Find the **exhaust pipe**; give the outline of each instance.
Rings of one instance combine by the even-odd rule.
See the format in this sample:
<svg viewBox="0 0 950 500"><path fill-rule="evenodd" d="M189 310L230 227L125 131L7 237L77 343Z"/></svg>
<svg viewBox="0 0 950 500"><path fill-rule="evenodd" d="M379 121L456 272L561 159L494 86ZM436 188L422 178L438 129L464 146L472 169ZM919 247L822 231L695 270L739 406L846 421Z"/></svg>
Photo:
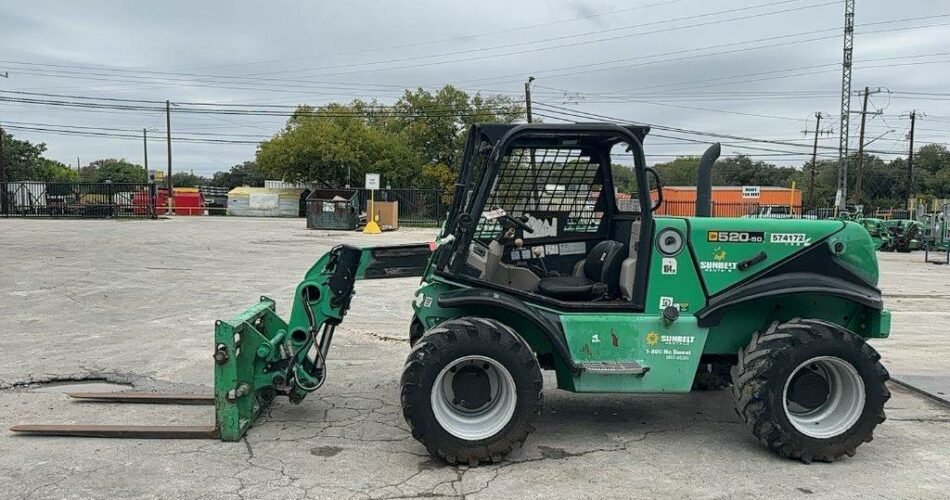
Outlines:
<svg viewBox="0 0 950 500"><path fill-rule="evenodd" d="M696 196L695 217L711 217L711 178L712 168L715 162L719 158L721 151L721 146L718 142L711 145L703 154L700 160L698 168L698 176L696 190Z"/></svg>

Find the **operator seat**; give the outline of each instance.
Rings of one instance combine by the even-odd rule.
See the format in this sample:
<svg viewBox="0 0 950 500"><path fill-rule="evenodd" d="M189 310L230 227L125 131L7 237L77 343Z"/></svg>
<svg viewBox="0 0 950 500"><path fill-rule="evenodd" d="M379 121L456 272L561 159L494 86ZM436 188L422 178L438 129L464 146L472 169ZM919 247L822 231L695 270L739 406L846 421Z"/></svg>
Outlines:
<svg viewBox="0 0 950 500"><path fill-rule="evenodd" d="M560 300L579 301L615 297L619 287L620 269L624 256L625 245L616 241L606 240L597 244L586 257L583 266L583 276L563 276L542 278L538 284L538 292L542 295Z"/></svg>

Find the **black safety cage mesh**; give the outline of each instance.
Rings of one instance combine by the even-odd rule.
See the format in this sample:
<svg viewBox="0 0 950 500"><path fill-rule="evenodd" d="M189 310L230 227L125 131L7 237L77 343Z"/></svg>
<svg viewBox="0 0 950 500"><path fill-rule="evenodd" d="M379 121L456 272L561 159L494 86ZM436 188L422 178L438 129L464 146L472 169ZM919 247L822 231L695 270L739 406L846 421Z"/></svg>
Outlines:
<svg viewBox="0 0 950 500"><path fill-rule="evenodd" d="M493 188L484 207L485 212L500 208L509 215L516 218L526 213L536 217L558 215L567 219L562 233L597 233L604 217L602 196L603 180L599 161L587 151L579 148L513 148L501 160ZM481 218L476 233L477 239L489 239L501 232L497 221Z"/></svg>

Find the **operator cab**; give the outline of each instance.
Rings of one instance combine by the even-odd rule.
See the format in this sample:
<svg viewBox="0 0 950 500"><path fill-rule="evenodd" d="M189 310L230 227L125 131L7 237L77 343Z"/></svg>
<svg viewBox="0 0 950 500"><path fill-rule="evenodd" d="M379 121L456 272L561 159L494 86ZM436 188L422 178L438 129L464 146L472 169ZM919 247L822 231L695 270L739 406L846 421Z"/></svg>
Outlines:
<svg viewBox="0 0 950 500"><path fill-rule="evenodd" d="M472 127L456 189L455 198L442 238L453 235L456 240L437 261L437 272L468 280L518 296L529 301L569 307L610 306L642 310L649 255L639 259L640 249L652 239L652 202L648 181L652 176L658 188L658 175L646 166L641 143L649 129L643 126L591 125L488 125Z"/></svg>

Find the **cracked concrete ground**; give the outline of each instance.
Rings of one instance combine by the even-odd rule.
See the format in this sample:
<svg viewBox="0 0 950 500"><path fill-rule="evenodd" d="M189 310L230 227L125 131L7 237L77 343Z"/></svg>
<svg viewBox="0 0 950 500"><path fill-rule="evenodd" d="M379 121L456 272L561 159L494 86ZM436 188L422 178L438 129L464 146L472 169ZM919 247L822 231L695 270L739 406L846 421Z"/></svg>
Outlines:
<svg viewBox="0 0 950 500"><path fill-rule="evenodd" d="M59 392L36 392L28 382L92 378L132 384L136 389L208 392L212 383L211 340L214 319L231 317L265 294L277 299L280 314L287 314L294 286L312 261L335 244L346 242L359 245L427 241L433 231L403 230L376 237L305 230L304 221L198 217L156 221L57 221L0 220L0 333L0 498L405 498L416 497L513 498L662 497L719 498L754 497L785 498L946 498L950 487L950 409L894 384L886 421L856 456L835 463L804 465L778 458L760 446L736 418L727 392L656 396L571 394L554 389L553 379L546 373L545 409L537 432L504 463L476 468L449 467L430 459L422 446L409 436L399 408L398 381L408 346L405 337L415 279L360 282L352 310L333 343L328 384L298 407L280 399L241 443L15 437L5 428L23 422L158 424L211 424L214 410L201 406L105 405L70 402ZM895 318L893 338L874 342L892 373L949 376L950 267L924 266L921 255L882 254L882 285Z"/></svg>

